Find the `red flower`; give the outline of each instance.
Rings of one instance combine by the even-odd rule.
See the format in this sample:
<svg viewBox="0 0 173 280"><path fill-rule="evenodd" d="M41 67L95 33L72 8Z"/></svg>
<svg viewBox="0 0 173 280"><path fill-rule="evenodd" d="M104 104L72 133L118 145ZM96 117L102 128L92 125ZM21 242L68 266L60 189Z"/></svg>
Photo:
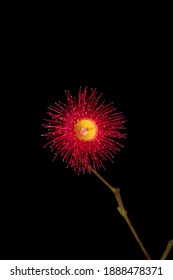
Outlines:
<svg viewBox="0 0 173 280"><path fill-rule="evenodd" d="M119 144L116 139L121 138L125 138L126 133L123 133L125 120L121 112L116 112L116 109L112 107L112 103L105 105L105 101L98 105L101 94L97 97L96 89L91 89L91 95L86 99L87 89L85 87L83 94L80 87L79 93L78 102L70 95L69 91L66 91L67 99L67 105L61 102L49 107L49 111L48 113L51 119L45 119L46 123L42 125L49 131L42 136L46 136L50 140L44 147L49 146L55 154L54 159L60 154L62 156L63 160L67 162L67 167L71 166L78 174L82 171L85 172L85 170L90 171L90 166L98 169L104 166L103 162L107 159L112 161L113 155L117 153L123 145Z"/></svg>

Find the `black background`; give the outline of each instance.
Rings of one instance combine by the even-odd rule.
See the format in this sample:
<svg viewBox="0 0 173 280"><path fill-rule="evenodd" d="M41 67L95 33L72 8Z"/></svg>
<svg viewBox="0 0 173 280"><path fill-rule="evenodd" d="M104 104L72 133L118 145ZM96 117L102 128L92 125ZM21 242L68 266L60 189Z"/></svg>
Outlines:
<svg viewBox="0 0 173 280"><path fill-rule="evenodd" d="M73 27L69 24L65 27L63 21L57 22L39 16L39 20L29 18L27 23L22 28L21 23L9 26L9 44L7 44L7 61L6 66L7 78L2 107L3 114L2 135L4 142L2 146L3 163L1 189L1 235L2 244L0 252L0 259L146 259L125 222L116 209L117 204L110 190L92 174L76 175L72 169L67 169L60 156L52 163L53 156L48 148L43 150L45 139L40 136L45 132L42 125L48 106L58 101L66 102L65 90L69 89L72 95L77 98L79 87L97 88L97 92L103 92L103 98L108 103L113 101L118 110L122 111L127 120L127 140L120 141L126 146L116 157L114 164L106 163L106 171L101 170L100 174L113 185L120 188L123 200L132 222L152 259L159 259L163 253L169 239L173 238L173 232L171 228L172 207L172 182L169 175L171 171L169 162L170 148L169 109L168 88L169 74L166 70L166 59L156 43L157 39L140 29L136 30L127 23L120 22L110 30L96 23L90 30L87 25L79 28L80 17Z"/></svg>

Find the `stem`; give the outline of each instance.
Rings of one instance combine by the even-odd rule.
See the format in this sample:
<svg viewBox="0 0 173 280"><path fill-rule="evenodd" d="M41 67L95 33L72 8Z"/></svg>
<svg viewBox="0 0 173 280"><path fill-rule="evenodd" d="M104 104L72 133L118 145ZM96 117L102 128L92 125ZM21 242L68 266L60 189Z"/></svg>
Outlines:
<svg viewBox="0 0 173 280"><path fill-rule="evenodd" d="M161 260L165 260L167 257L170 251L173 246L173 240L169 240L166 248L161 258Z"/></svg>
<svg viewBox="0 0 173 280"><path fill-rule="evenodd" d="M126 209L124 207L122 199L121 200L120 190L119 188L115 188L110 185L97 171L90 166L90 170L112 191L116 199L118 204L118 208L117 208L119 212L124 218L129 227L133 234L135 238L143 252L146 258L146 259L150 260L151 258L145 248L143 244L137 234L128 216Z"/></svg>

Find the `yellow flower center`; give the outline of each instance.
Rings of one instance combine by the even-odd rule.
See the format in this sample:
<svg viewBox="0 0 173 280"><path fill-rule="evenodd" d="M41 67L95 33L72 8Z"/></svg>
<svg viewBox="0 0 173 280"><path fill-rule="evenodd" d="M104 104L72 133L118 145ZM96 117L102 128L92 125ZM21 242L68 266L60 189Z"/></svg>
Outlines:
<svg viewBox="0 0 173 280"><path fill-rule="evenodd" d="M90 141L94 139L97 133L97 128L96 124L92 121L88 119L82 119L78 121L75 125L76 136L81 140L88 141Z"/></svg>

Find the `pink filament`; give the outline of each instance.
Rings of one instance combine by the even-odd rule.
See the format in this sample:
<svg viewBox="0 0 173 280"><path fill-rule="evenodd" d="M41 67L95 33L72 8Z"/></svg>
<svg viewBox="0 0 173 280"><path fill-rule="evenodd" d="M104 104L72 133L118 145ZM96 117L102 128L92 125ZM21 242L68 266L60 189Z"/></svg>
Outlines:
<svg viewBox="0 0 173 280"><path fill-rule="evenodd" d="M78 103L71 95L69 91L66 91L67 100L67 104L59 102L54 105L49 107L48 115L51 119L45 119L45 124L42 125L48 130L44 135L49 141L45 146L49 146L54 153L55 154L54 159L59 155L61 155L63 159L67 163L67 167L71 166L78 174L81 172L89 171L89 165L93 166L96 169L105 168L103 163L107 158L112 162L114 156L124 145L117 143L117 139L125 138L126 134L123 132L124 128L125 119L121 112L114 112L117 110L112 105L112 103L105 105L105 101L98 105L101 95L97 96L96 89L91 89L91 95L86 99L87 89L86 87L82 93L81 87L79 92ZM81 119L89 119L96 123L98 130L96 138L92 141L84 141L76 137L75 124ZM83 136L87 135L88 131L87 128L81 128L79 132Z"/></svg>

